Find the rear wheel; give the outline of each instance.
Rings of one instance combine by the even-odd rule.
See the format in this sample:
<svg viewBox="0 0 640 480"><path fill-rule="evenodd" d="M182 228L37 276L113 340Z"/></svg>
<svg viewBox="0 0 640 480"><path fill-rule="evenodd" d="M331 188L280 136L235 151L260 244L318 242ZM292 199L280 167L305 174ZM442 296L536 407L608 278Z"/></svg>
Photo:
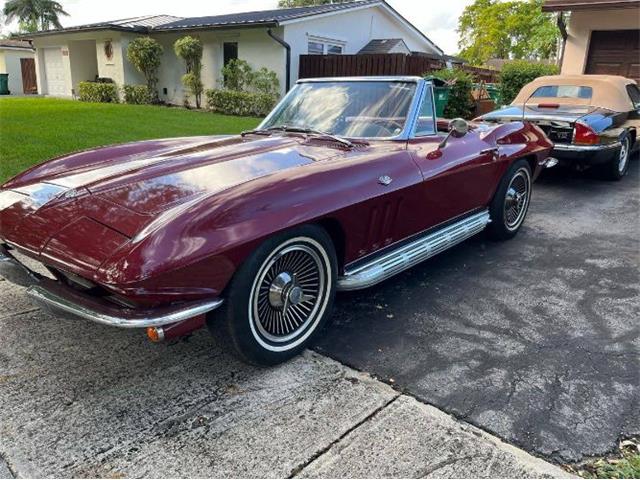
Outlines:
<svg viewBox="0 0 640 480"><path fill-rule="evenodd" d="M327 233L319 227L308 225L274 236L263 243L244 263L236 273L229 287L222 315L213 316L207 321L212 333L233 347L236 354L245 361L261 365L272 365L285 361L302 351L322 328L330 314L335 294L337 264L335 250Z"/></svg>
<svg viewBox="0 0 640 480"><path fill-rule="evenodd" d="M629 135L625 135L621 141L621 146L611 161L604 166L604 177L610 180L617 181L622 179L626 174L628 170L631 150L631 139Z"/></svg>
<svg viewBox="0 0 640 480"><path fill-rule="evenodd" d="M529 206L532 188L532 179L530 166L526 160L522 159L514 162L502 179L490 206L490 214L491 222L487 230L490 237L495 240L504 240L512 238L516 235L525 219Z"/></svg>

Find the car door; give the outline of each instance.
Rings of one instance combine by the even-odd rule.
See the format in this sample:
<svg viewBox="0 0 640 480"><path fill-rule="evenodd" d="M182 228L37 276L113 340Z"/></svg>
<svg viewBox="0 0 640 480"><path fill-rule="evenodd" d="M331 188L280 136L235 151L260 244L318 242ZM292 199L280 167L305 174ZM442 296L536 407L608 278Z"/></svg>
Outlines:
<svg viewBox="0 0 640 480"><path fill-rule="evenodd" d="M424 93L413 136L408 143L408 148L423 175L422 194L424 210L429 216L428 223L433 226L485 206L489 203L499 171L497 145L492 141L483 140L479 129L472 129L465 135L459 138L450 135L443 146L441 144L446 137L446 133L438 131L433 102L432 88L428 86Z"/></svg>

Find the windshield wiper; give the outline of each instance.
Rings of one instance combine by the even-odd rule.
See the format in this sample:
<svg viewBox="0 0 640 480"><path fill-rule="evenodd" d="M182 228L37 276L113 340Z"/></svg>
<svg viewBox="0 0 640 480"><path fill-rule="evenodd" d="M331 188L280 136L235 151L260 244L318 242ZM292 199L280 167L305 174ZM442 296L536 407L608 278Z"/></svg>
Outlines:
<svg viewBox="0 0 640 480"><path fill-rule="evenodd" d="M275 126L264 129L258 129L246 131L241 133L242 136L249 134L267 135L271 135L274 131L278 131L320 136L329 138L350 148L354 148L354 144L350 141L337 135L310 128L282 125Z"/></svg>

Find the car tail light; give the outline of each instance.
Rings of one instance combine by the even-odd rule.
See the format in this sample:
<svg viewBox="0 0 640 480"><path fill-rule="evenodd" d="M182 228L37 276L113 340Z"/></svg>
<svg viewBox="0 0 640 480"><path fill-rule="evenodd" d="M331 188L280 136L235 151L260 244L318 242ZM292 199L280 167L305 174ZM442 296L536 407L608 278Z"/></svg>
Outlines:
<svg viewBox="0 0 640 480"><path fill-rule="evenodd" d="M555 103L540 103L539 105L538 103L538 108L550 108L557 109L561 106L559 104Z"/></svg>
<svg viewBox="0 0 640 480"><path fill-rule="evenodd" d="M591 128L586 125L582 123L576 122L574 130L574 137L573 141L575 144L592 145L600 143L600 138Z"/></svg>

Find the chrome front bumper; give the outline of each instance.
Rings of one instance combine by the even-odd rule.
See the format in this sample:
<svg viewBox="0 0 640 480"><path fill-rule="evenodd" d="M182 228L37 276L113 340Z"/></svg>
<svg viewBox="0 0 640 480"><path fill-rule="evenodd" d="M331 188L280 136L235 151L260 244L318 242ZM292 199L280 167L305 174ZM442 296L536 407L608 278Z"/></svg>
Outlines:
<svg viewBox="0 0 640 480"><path fill-rule="evenodd" d="M61 312L98 323L123 328L140 328L165 326L193 318L216 309L222 305L223 299L213 299L189 302L163 307L147 309L137 309L122 307L101 298L91 296L61 283L42 276L30 270L16 260L4 249L0 245L0 275L10 282L23 286L28 287L26 293L35 304L54 313Z"/></svg>

